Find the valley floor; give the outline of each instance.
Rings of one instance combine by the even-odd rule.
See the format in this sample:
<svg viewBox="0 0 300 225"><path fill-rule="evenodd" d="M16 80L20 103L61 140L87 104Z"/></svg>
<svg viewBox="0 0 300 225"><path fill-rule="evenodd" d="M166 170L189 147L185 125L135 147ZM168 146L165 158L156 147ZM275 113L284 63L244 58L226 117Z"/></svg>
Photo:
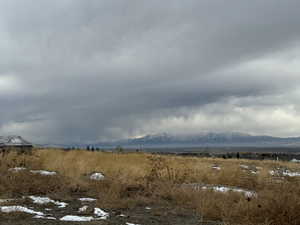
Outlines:
<svg viewBox="0 0 300 225"><path fill-rule="evenodd" d="M290 162L231 159L223 159L154 155L142 153L112 153L90 152L77 150L65 152L60 150L49 149L45 150L36 150L30 155L21 155L11 152L0 157L0 224L12 225L67 224L150 225L194 225L198 224L209 225L225 224L262 225L295 225L300 224L300 164L296 162Z"/></svg>

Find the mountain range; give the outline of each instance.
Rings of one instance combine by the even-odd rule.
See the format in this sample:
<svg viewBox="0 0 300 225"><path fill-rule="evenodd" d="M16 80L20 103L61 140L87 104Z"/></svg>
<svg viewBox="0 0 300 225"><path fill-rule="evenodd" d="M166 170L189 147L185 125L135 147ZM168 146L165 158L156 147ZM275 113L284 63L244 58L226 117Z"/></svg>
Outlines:
<svg viewBox="0 0 300 225"><path fill-rule="evenodd" d="M173 135L165 133L160 134L148 135L136 138L132 138L121 140L109 142L102 142L93 144L93 146L104 147L111 147L116 146L144 148L147 147L192 147L215 146L246 146L261 147L265 146L276 147L282 146L289 147L293 147L300 146L300 137L288 137L286 138L269 136L265 135L256 135L258 136L242 133L233 132L223 133L216 133L211 132L207 133L203 133L195 135Z"/></svg>
<svg viewBox="0 0 300 225"><path fill-rule="evenodd" d="M84 148L89 145L90 146L101 148L114 148L120 146L130 148L155 148L168 147L172 148L181 147L228 147L232 146L245 147L300 147L300 137L277 137L265 135L253 135L242 133L234 132L218 133L210 132L204 133L205 132L195 135L174 135L166 133L141 136L142 137L131 138L113 141L86 143L53 144L44 144L39 146L46 147L58 147L69 148L71 147Z"/></svg>

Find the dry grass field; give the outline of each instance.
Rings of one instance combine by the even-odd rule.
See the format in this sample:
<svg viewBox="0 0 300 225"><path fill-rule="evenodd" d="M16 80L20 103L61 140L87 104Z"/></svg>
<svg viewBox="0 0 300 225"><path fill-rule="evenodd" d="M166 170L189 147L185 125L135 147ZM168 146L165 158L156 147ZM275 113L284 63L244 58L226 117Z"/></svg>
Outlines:
<svg viewBox="0 0 300 225"><path fill-rule="evenodd" d="M49 149L35 150L32 155L20 155L13 153L0 156L0 199L18 198L31 195L46 196L67 201L77 196L89 196L97 199L96 206L108 210L133 210L139 207L149 207L173 208L175 213L185 210L197 215L200 224L206 224L205 221L215 221L215 224L239 224L248 225L252 224L273 225L300 225L300 177L298 173L300 169L300 164L288 162L243 160L233 159L222 159L187 157L153 155L141 153L116 153L92 152L76 150L72 151L65 151ZM56 171L56 176L46 176L30 173L30 170L41 170ZM104 173L105 179L99 181L89 179L89 175L94 172ZM24 167L27 169L12 172L10 168ZM0 217L4 215L0 211ZM0 206L5 204L0 202Z"/></svg>

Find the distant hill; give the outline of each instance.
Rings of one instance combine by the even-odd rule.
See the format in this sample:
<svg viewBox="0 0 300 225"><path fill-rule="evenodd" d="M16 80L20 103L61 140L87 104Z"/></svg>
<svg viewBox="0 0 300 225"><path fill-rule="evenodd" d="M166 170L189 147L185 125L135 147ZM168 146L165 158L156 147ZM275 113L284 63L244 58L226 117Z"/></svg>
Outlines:
<svg viewBox="0 0 300 225"><path fill-rule="evenodd" d="M286 138L269 136L265 135L257 135L257 136L248 134L235 132L219 133L207 132L209 133L202 133L195 135L173 135L165 133L160 134L148 135L136 138L132 138L108 142L86 143L79 143L57 144L51 143L40 145L38 146L43 147L53 147L72 148L70 147L84 148L88 145L95 147L102 148L114 148L117 146L132 148L155 148L168 147L172 148L181 147L228 147L232 146L245 147L300 147L300 137L288 137Z"/></svg>
<svg viewBox="0 0 300 225"><path fill-rule="evenodd" d="M255 147L270 146L289 146L291 147L300 146L300 137L292 137L284 138L268 136L267 135L257 136L241 133L234 132L226 133L211 133L203 133L196 135L171 135L166 133L160 134L150 135L146 135L142 137L122 140L111 142L96 143L95 146L103 147L118 146L118 145L126 147L187 147L210 146L251 146Z"/></svg>

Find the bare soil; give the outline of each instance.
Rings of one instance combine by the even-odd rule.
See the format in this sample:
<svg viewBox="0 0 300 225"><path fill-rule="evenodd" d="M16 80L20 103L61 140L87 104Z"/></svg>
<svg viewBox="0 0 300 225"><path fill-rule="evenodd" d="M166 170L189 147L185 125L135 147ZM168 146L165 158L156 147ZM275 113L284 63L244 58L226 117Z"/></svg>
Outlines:
<svg viewBox="0 0 300 225"><path fill-rule="evenodd" d="M37 219L33 218L33 215L22 213L0 213L0 225L64 225L68 224L77 225L77 224L92 225L100 224L107 225L126 225L126 223L145 225L189 225L210 224L208 223L200 223L200 218L194 211L189 209L175 208L168 206L149 206L149 208L140 206L133 209L124 209L104 210L110 214L109 218L105 220L100 220L89 222L72 222L60 221L59 219L66 215L93 216L93 210L95 206L95 202L81 202L78 200L73 200L72 202L68 202L68 206L62 209L52 204L42 205L34 204L29 200L24 200L24 203L17 204L34 210L44 212L45 214L49 212L49 216L57 217L57 220ZM84 212L81 213L77 210L84 205L88 205L90 207ZM12 203L10 205L18 205Z"/></svg>

